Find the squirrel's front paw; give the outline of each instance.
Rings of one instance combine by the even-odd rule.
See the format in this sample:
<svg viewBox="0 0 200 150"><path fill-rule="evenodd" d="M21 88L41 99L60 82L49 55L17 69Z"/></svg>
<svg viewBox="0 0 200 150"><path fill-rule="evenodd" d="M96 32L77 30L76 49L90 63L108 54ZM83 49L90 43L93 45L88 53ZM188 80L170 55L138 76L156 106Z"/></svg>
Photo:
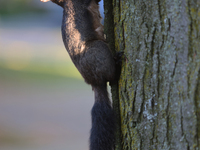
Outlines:
<svg viewBox="0 0 200 150"><path fill-rule="evenodd" d="M116 65L122 66L121 65L122 61L122 57L124 54L124 52L122 51L120 51L116 53L114 57L114 58Z"/></svg>

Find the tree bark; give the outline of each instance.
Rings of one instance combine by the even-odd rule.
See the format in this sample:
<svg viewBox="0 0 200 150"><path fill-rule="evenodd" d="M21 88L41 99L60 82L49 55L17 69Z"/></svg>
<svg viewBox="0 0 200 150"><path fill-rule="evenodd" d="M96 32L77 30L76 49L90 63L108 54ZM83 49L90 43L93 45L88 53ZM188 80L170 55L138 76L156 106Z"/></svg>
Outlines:
<svg viewBox="0 0 200 150"><path fill-rule="evenodd" d="M105 28L106 36L112 50L119 51L124 51L124 57L122 64L121 76L119 82L118 90L114 90L112 93L114 96L113 102L115 111L117 115L118 128L116 130L116 146L115 150L149 150L153 149L164 150L200 150L200 0L115 0L105 0ZM119 96L119 100L117 100L115 95ZM115 105L120 105L117 109ZM116 85L112 88L116 89Z"/></svg>

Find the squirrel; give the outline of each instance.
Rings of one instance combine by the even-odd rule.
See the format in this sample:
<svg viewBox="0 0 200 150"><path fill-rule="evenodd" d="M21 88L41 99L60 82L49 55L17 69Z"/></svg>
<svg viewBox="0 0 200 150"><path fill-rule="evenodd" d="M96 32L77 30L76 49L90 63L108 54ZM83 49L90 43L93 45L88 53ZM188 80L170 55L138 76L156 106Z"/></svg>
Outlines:
<svg viewBox="0 0 200 150"><path fill-rule="evenodd" d="M91 111L92 121L92 127L90 133L90 150L114 150L114 142L115 118L111 104L108 96L107 87L107 82L113 82L116 78L116 65L115 60L110 50L108 45L105 41L104 35L103 26L100 22L102 18L99 11L99 0L51 0L53 3L57 4L63 8L62 35L63 40L65 47L69 54L71 59L80 73L84 79L86 83L90 84L95 94L95 101ZM51 1L49 0L41 0L43 2Z"/></svg>

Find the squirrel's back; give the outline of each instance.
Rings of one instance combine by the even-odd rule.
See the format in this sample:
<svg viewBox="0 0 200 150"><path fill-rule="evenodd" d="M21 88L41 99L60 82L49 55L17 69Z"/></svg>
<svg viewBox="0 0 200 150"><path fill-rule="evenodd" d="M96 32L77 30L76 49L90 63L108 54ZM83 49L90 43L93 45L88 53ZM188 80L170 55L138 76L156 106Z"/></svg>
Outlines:
<svg viewBox="0 0 200 150"><path fill-rule="evenodd" d="M114 78L115 72L115 63L113 57L109 48L105 41L103 33L103 26L100 21L101 21L101 17L99 11L98 1L92 0L85 0L87 1L79 0L67 0L64 6L64 10L62 26L62 31L63 41L68 52L73 62L87 83L93 85L98 85L103 84L108 81L110 81Z"/></svg>

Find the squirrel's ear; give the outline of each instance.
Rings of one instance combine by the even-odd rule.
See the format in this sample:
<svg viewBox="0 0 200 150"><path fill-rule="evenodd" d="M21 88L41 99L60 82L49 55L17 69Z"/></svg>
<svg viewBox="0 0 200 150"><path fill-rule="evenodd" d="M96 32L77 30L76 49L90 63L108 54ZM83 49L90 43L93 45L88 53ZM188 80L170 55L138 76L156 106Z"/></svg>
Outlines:
<svg viewBox="0 0 200 150"><path fill-rule="evenodd" d="M90 1L94 1L96 4L100 4L98 3L102 0L83 0L85 4L88 4L92 2Z"/></svg>
<svg viewBox="0 0 200 150"><path fill-rule="evenodd" d="M96 0L97 4L98 3L102 0Z"/></svg>
<svg viewBox="0 0 200 150"><path fill-rule="evenodd" d="M57 4L58 5L62 7L64 7L65 0L51 0L52 2ZM47 1L48 1L49 0L47 0Z"/></svg>

